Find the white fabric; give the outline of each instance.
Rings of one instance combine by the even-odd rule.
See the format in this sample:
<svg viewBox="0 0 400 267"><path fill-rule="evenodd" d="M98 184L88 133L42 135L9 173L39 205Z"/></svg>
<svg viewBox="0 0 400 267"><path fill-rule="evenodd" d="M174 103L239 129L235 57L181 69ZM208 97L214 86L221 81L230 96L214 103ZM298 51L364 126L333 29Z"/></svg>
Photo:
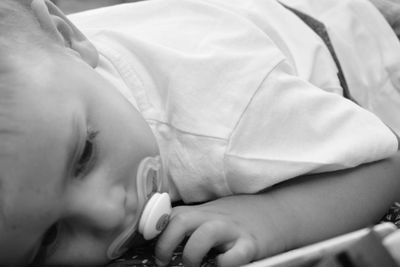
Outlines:
<svg viewBox="0 0 400 267"><path fill-rule="evenodd" d="M307 173L328 171L346 168L387 157L397 151L397 138L376 116L342 97L336 67L325 45L314 32L292 13L275 1L268 0L152 0L90 11L70 16L72 20L93 42L101 54L101 63L97 70L114 84L140 111L151 127L158 141L163 161L168 171L174 199L182 199L187 202L208 200L220 196L238 193L253 193L285 180ZM357 98L366 98L368 102L382 107L381 98L370 90L392 90L387 103L379 111L395 112L399 97L396 85L400 60L391 60L400 49L389 28L371 6L360 0L297 0L287 2L288 6L298 2L299 8L316 15L309 6L318 2L318 8L345 12L342 17L329 16L329 27L339 27L335 42L341 35L347 38L357 31L355 37L343 40L338 52L353 92L357 90ZM386 121L394 129L399 130L399 122L395 119ZM347 10L349 2L355 2L359 10ZM359 69L352 70L354 58L360 59ZM351 49L352 56L347 58L346 47ZM358 80L365 81L359 88ZM353 30L355 24L360 26ZM325 17L317 17L323 21Z"/></svg>
<svg viewBox="0 0 400 267"><path fill-rule="evenodd" d="M357 101L361 105L377 115L400 136L400 50L399 40L380 13L369 1L307 0L296 1L290 0L282 0L281 3L286 3L324 22L340 62L352 95Z"/></svg>

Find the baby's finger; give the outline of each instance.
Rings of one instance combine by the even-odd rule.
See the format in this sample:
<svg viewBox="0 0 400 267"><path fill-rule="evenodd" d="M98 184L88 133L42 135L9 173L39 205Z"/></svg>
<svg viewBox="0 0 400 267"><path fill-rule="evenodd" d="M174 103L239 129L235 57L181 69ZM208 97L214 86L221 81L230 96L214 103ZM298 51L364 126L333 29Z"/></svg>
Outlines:
<svg viewBox="0 0 400 267"><path fill-rule="evenodd" d="M179 215L172 216L171 219L163 233L160 236L156 244L155 249L155 254L157 261L157 265L166 265L170 260L176 247L182 242L185 237L189 235L205 220L198 216L188 216L184 214L177 214Z"/></svg>
<svg viewBox="0 0 400 267"><path fill-rule="evenodd" d="M183 254L183 262L185 266L200 266L203 259L212 248L222 245L226 247L232 242L233 243L237 237L237 232L232 229L226 223L219 221L210 221L203 224L197 229L196 229L187 242L184 249Z"/></svg>
<svg viewBox="0 0 400 267"><path fill-rule="evenodd" d="M239 266L246 264L255 259L257 250L255 243L248 239L241 238L235 243L233 247L223 254L219 255L217 258L218 266L222 267L226 267Z"/></svg>

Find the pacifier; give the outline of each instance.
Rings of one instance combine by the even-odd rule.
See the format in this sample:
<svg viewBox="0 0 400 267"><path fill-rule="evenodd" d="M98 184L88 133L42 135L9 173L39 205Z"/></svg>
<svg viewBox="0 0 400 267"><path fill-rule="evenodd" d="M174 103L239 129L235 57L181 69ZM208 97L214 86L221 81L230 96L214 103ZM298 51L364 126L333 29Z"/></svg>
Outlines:
<svg viewBox="0 0 400 267"><path fill-rule="evenodd" d="M140 233L146 241L154 238L163 231L168 223L172 208L171 207L171 201L168 193L160 193L163 189L165 180L163 174L162 166L160 156L144 158L139 164L137 174L138 206L142 211L136 220L112 242L107 251L107 257L111 260L119 257L129 249L134 242L138 238L137 234Z"/></svg>

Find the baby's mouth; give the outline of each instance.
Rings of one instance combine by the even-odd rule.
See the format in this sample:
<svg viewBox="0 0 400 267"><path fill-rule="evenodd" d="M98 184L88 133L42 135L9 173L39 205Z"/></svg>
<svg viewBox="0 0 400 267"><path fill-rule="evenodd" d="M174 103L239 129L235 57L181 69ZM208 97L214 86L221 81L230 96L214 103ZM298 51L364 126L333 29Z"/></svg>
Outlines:
<svg viewBox="0 0 400 267"><path fill-rule="evenodd" d="M107 251L107 257L112 260L119 257L129 249L139 243L142 243L144 239L149 240L157 236L165 227L168 222L169 216L171 212L171 202L168 193L159 193L163 187L163 176L160 156L155 157L148 157L142 160L138 167L136 180L137 184L137 195L138 199L137 208L137 215L126 229L112 242Z"/></svg>

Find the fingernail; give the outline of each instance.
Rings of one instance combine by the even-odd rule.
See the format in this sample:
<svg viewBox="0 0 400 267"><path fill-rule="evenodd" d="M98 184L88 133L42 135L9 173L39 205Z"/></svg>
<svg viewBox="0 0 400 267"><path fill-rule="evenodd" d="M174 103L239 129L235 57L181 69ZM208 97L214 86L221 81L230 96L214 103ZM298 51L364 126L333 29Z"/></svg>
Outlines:
<svg viewBox="0 0 400 267"><path fill-rule="evenodd" d="M164 267L162 266L167 266L168 263L165 262L160 260L157 258L155 258L155 262L157 266Z"/></svg>

